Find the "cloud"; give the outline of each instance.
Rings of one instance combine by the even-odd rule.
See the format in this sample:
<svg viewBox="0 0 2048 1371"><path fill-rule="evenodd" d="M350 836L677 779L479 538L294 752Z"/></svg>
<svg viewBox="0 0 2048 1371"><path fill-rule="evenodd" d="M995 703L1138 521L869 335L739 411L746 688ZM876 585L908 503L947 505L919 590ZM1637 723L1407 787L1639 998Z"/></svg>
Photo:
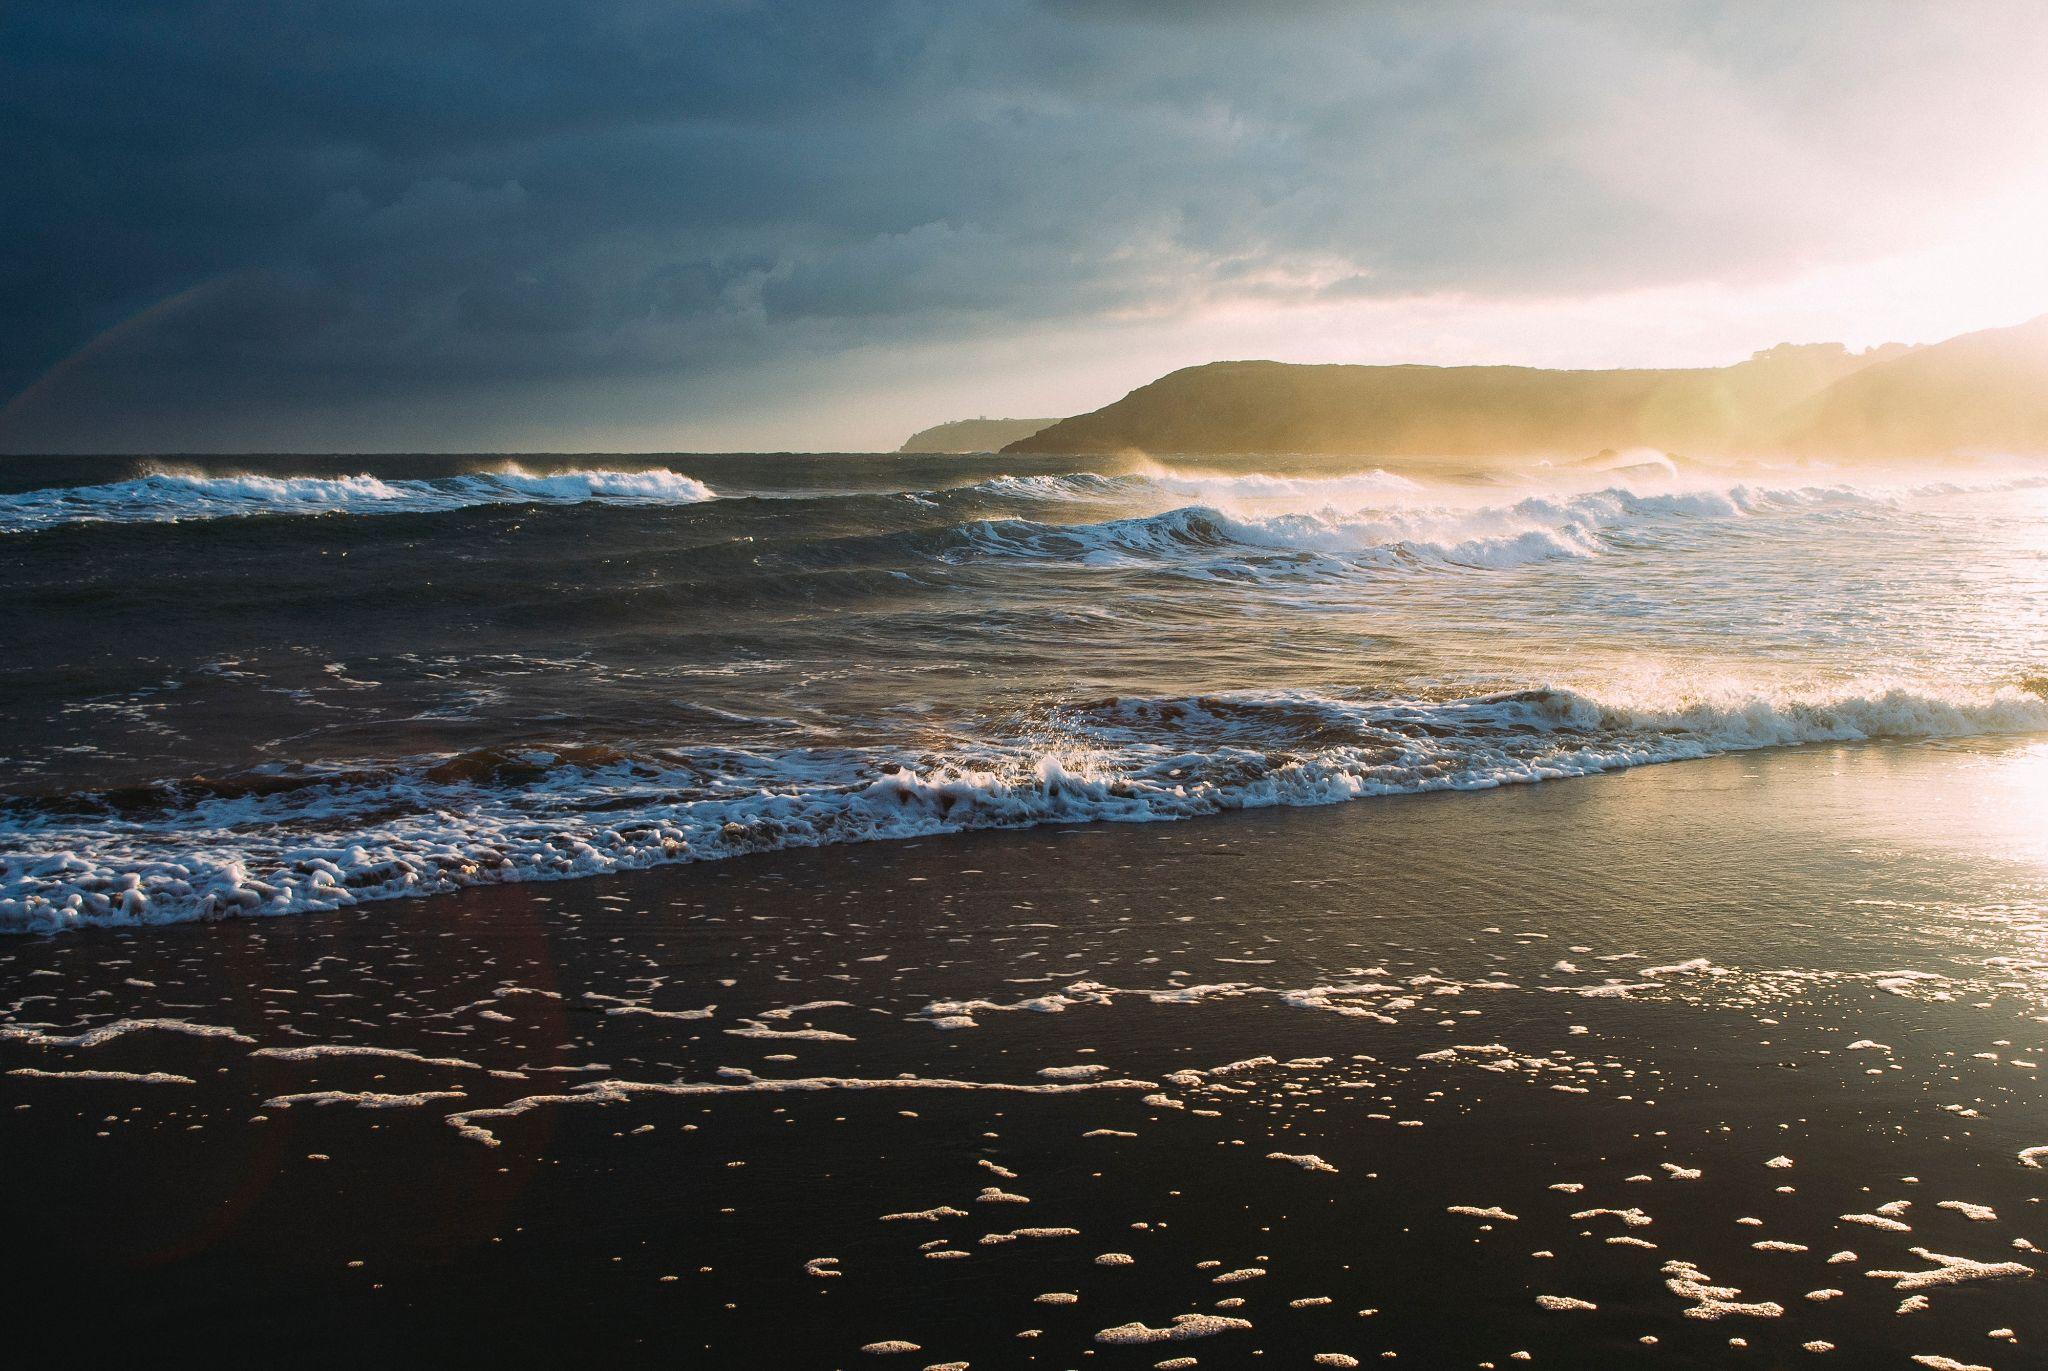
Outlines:
<svg viewBox="0 0 2048 1371"><path fill-rule="evenodd" d="M1503 302L1766 280L1936 241L2017 176L2036 174L2048 124L2048 15L2023 3L1628 6L1048 3L1013 0L587 0L285 6L176 0L18 0L0 14L0 92L16 171L0 187L0 391L0 446L85 446L148 431L233 435L233 406L335 422L401 395L446 418L449 396L666 383L681 397L752 395L829 357L851 378L865 355L1040 331L1451 296Z"/></svg>

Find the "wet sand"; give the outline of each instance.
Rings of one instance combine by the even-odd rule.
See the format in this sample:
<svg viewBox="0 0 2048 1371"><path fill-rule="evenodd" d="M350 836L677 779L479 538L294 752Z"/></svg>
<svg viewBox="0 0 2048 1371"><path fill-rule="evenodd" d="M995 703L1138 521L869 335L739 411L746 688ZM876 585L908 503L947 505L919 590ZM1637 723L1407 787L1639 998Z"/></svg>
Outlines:
<svg viewBox="0 0 2048 1371"><path fill-rule="evenodd" d="M1393 1365L2030 1367L2048 1346L2048 1168L2042 1061L2048 1022L2048 748L1993 744L1813 748L1656 767L1585 781L1148 825L1004 833L777 854L591 881L508 887L289 918L0 943L0 1124L11 1346L32 1365L163 1355L318 1364L1020 1367Z"/></svg>

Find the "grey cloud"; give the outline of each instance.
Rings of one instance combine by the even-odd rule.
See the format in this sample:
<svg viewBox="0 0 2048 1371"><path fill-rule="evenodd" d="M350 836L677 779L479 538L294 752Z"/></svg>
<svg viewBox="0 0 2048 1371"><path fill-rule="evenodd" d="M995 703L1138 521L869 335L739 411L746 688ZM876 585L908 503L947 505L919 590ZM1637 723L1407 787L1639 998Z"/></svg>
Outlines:
<svg viewBox="0 0 2048 1371"><path fill-rule="evenodd" d="M0 114L18 172L0 186L0 398L63 370L0 416L0 446L90 442L78 416L257 400L275 407L503 384L668 374L685 383L873 343L926 342L1040 321L1174 313L1230 300L1276 302L1457 291L1504 296L1607 290L1790 269L1818 255L1878 251L1918 233L1944 200L2007 172L1997 140L1958 140L1955 128L2026 126L2048 103L2025 75L2048 54L2048 18L2021 4L1902 5L1330 4L1027 3L1023 0L617 0L275 5L189 1L15 0L0 17Z"/></svg>

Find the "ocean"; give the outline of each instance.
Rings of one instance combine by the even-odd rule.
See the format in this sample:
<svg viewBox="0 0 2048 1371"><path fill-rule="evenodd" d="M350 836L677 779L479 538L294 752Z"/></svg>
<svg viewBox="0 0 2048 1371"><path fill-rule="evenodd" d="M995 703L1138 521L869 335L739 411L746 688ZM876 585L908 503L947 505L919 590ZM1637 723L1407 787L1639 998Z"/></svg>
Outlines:
<svg viewBox="0 0 2048 1371"><path fill-rule="evenodd" d="M0 721L0 931L296 914L490 884L572 878L750 852L1052 823L1170 820L1222 811L1555 780L1763 747L2048 732L2048 474L1991 461L1915 469L1709 468L1661 458L1412 476L1327 459L1214 461L762 454L678 457L17 458L0 468Z"/></svg>

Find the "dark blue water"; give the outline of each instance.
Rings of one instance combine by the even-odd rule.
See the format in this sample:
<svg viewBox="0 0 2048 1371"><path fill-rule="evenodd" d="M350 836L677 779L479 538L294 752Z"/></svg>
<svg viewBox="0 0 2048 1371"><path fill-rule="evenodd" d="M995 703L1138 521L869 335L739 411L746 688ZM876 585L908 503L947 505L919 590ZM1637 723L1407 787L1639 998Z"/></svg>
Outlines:
<svg viewBox="0 0 2048 1371"><path fill-rule="evenodd" d="M566 876L753 850L1051 821L1171 818L1229 808L1507 784L1798 742L2042 729L2048 708L2025 684L2048 660L2048 513L2038 476L2002 468L1940 473L1723 472L1673 465L1408 477L1272 458L1192 465L1007 457L737 455L681 458L16 459L0 469L0 719L0 929L286 912L504 880Z"/></svg>

